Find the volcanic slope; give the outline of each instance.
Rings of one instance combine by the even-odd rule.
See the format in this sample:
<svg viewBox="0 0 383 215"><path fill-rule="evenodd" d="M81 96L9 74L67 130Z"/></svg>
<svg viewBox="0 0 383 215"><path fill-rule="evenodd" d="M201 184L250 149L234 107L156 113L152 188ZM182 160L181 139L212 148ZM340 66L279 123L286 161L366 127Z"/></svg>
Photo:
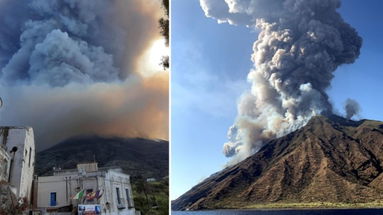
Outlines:
<svg viewBox="0 0 383 215"><path fill-rule="evenodd" d="M313 117L304 127L283 137L269 141L255 154L237 164L212 175L172 202L172 210L192 210L226 208L247 208L255 205L307 203L320 202L345 203L362 203L383 200L383 122L368 120L353 121L334 115Z"/></svg>
<svg viewBox="0 0 383 215"><path fill-rule="evenodd" d="M153 177L159 179L168 176L169 153L168 155L169 146L168 141L162 140L155 140L140 138L103 137L101 136L81 136L68 139L48 149L38 152L36 159L36 175L51 175L53 167L59 167L65 169L75 168L78 163L90 162L97 161L100 167L109 167L113 166L120 167L133 177L142 177L146 178Z"/></svg>

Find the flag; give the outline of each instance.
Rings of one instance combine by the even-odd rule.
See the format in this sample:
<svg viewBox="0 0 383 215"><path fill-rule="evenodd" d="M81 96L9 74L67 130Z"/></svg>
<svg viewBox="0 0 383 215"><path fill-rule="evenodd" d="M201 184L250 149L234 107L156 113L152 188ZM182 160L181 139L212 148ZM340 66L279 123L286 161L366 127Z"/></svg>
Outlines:
<svg viewBox="0 0 383 215"><path fill-rule="evenodd" d="M102 190L98 190L96 194L96 198L99 199L101 198L104 192L102 191L104 190L100 191Z"/></svg>
<svg viewBox="0 0 383 215"><path fill-rule="evenodd" d="M90 192L86 194L86 200L94 200L92 199L96 198L96 192Z"/></svg>
<svg viewBox="0 0 383 215"><path fill-rule="evenodd" d="M76 194L72 199L81 199L82 198L84 194L84 190L82 190Z"/></svg>

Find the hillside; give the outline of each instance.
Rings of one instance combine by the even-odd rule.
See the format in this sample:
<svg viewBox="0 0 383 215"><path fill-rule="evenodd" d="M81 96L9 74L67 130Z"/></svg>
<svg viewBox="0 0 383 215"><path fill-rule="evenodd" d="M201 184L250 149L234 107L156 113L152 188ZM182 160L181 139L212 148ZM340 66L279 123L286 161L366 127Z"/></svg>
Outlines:
<svg viewBox="0 0 383 215"><path fill-rule="evenodd" d="M146 178L153 177L159 179L168 176L168 153L169 145L167 141L161 140L154 140L139 138L102 137L98 136L83 136L68 139L46 150L39 152L36 157L36 174L41 175L46 175L52 173L53 167L59 167L64 169L69 168L75 168L77 163L87 162L96 160L100 167L109 166L119 166L130 175L134 177L141 177Z"/></svg>
<svg viewBox="0 0 383 215"><path fill-rule="evenodd" d="M280 138L267 142L258 152L239 163L214 174L172 202L172 210L192 210L226 208L253 208L260 205L283 204L307 203L326 202L344 204L373 202L383 200L383 122L369 120L353 121L332 115L327 117L319 116L312 118L307 125L298 130Z"/></svg>

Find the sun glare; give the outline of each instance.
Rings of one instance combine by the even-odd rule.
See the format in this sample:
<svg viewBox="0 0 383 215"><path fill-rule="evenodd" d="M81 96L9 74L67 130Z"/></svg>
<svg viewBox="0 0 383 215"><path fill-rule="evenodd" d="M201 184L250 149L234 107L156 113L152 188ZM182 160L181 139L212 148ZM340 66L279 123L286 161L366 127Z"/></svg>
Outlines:
<svg viewBox="0 0 383 215"><path fill-rule="evenodd" d="M169 56L169 48L170 47L166 46L166 42L165 39L161 38L161 39L154 40L151 45L144 54L141 59L139 69L140 74L141 74L146 77L151 76L159 72L163 72L166 71L162 65L162 61L163 57L168 56Z"/></svg>

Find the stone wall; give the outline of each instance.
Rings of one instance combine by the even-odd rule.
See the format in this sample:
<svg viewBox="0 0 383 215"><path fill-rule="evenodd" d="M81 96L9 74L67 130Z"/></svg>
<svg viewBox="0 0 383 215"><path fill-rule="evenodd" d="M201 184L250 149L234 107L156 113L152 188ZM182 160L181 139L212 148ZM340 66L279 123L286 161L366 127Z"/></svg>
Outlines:
<svg viewBox="0 0 383 215"><path fill-rule="evenodd" d="M0 182L8 182L9 177L10 163L10 158L9 154L4 146L0 144Z"/></svg>

